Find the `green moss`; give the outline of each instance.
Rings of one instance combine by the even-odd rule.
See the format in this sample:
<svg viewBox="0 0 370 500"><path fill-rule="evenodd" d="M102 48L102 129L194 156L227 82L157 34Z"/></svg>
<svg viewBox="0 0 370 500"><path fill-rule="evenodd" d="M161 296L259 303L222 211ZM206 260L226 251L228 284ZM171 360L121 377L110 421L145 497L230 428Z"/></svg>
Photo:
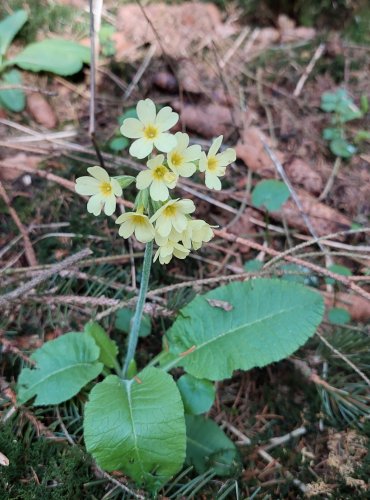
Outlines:
<svg viewBox="0 0 370 500"><path fill-rule="evenodd" d="M6 425L0 424L0 450L9 458L9 467L1 467L0 482L0 498L11 500L58 499L64 500L82 498L101 498L104 493L104 486L95 484L90 488L85 486L96 479L91 470L92 464L90 457L83 453L77 446L73 447L67 445L63 442L55 442L41 437L33 440L27 440L26 435L15 435L11 424Z"/></svg>

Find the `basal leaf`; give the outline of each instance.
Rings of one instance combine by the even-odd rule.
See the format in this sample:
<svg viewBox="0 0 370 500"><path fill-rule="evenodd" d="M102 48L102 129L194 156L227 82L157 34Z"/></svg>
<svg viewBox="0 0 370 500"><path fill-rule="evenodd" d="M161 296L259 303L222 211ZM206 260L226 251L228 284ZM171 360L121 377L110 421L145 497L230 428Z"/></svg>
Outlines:
<svg viewBox="0 0 370 500"><path fill-rule="evenodd" d="M276 180L271 179L269 180L264 180L258 183L254 189L252 193L252 203L255 207L259 207L264 206L271 212L279 210L285 202L286 202L290 195L289 189L287 187L284 182Z"/></svg>
<svg viewBox="0 0 370 500"><path fill-rule="evenodd" d="M230 377L234 370L241 369L247 370L256 367L261 367L289 356L302 345L313 335L323 316L324 308L323 299L318 292L299 284L273 279L256 279L246 282L239 282L220 287L202 296L196 297L191 303L181 310L181 314L167 333L167 338L170 352L180 357L179 365L184 367L187 372L196 377L212 380L219 380ZM227 311L222 308L212 306L208 299L225 301L233 307Z"/></svg>
<svg viewBox="0 0 370 500"><path fill-rule="evenodd" d="M213 383L209 380L196 378L188 374L184 374L177 382L177 385L183 400L185 412L189 414L201 414L207 412L211 407L214 402L215 396L215 388Z"/></svg>
<svg viewBox="0 0 370 500"><path fill-rule="evenodd" d="M0 107L3 106L7 109L14 112L19 112L23 110L25 106L26 100L25 94L22 89L11 89L7 90L0 90ZM4 73L0 82L0 86L13 85L22 85L22 77L20 72L14 69Z"/></svg>
<svg viewBox="0 0 370 500"><path fill-rule="evenodd" d="M234 444L218 426L216 423L201 416L186 415L186 421L187 443L186 460L190 465L191 463L200 475L212 468L218 476L226 476L235 475L241 467L240 457L237 449Z"/></svg>
<svg viewBox="0 0 370 500"><path fill-rule="evenodd" d="M118 366L117 358L118 350L117 344L112 340L108 336L104 329L96 322L89 322L85 327L84 331L88 335L93 339L99 348L100 352L99 361L109 368L114 368Z"/></svg>
<svg viewBox="0 0 370 500"><path fill-rule="evenodd" d="M75 395L90 381L99 375L103 368L103 364L98 362L99 354L99 349L93 339L81 333L71 332L44 344L43 346L32 354L31 359L37 364L33 369L23 368L18 380L18 403L23 403L36 396L34 405L41 405L58 404L71 398Z"/></svg>
<svg viewBox="0 0 370 500"><path fill-rule="evenodd" d="M129 333L131 326L131 321L134 315L134 310L127 308L123 308L118 310L116 316L115 324L115 328L126 333ZM139 330L139 337L145 337L151 334L151 320L149 315L144 313L142 316L142 318Z"/></svg>
<svg viewBox="0 0 370 500"><path fill-rule="evenodd" d="M19 10L8 16L0 22L0 61L2 56L4 56L10 44L15 36L19 31L28 19L28 13L24 10Z"/></svg>
<svg viewBox="0 0 370 500"><path fill-rule="evenodd" d="M60 39L50 39L28 45L22 52L18 54L12 59L6 62L6 65L17 65L23 69L36 72L41 71L49 71L59 75L66 76L74 74L81 70L83 63L88 63L90 59L90 52L89 48L81 45L72 41Z"/></svg>
<svg viewBox="0 0 370 500"><path fill-rule="evenodd" d="M139 484L145 485L149 490L156 490L180 469L184 461L186 444L184 412L180 394L171 376L159 369L147 368L132 380L124 380L112 375L94 387L85 409L84 436L87 449L93 456L100 466L108 471L121 470Z"/></svg>

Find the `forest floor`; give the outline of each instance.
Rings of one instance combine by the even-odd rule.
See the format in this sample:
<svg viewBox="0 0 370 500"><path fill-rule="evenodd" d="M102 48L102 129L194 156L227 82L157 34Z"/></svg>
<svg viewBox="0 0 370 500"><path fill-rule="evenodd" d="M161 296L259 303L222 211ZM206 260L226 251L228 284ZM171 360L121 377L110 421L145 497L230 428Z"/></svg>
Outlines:
<svg viewBox="0 0 370 500"><path fill-rule="evenodd" d="M233 378L217 384L217 399L209 414L240 447L244 470L230 479L200 476L191 470L180 480L174 479L160 493L161 498L369 498L370 378L370 259L370 150L369 11L350 12L340 31L329 19L304 27L284 14L267 10L252 16L236 4L185 3L140 5L108 1L104 6L96 89L96 138L111 175L140 171L143 165L128 158L128 142L119 135L119 125L140 99L150 97L158 104L169 105L180 114L179 128L205 147L221 133L227 146L237 148L237 162L228 169L223 190L209 196L203 185L186 179L179 187L183 194L197 201L200 217L221 228L215 239L185 261L173 260L168 267L154 266L150 288L179 285L148 305L152 334L140 340L139 361L161 350L161 336L180 308L206 287L198 282L208 276L221 283L226 275L262 271L277 250L278 254L269 274L314 286L325 297L326 315L317 335L289 359L262 369L235 373ZM118 237L114 221L88 215L84 200L74 193L74 180L98 161L89 135L90 71L86 64L81 72L70 78L23 71L28 106L19 114L0 109L0 292L19 291L0 316L0 497L12 499L125 498L120 481L135 493L136 487L120 474L102 475L84 451L81 427L82 400L77 398L56 408L17 407L14 386L20 370L36 347L69 331L80 331L87 320L98 315L109 334L124 348L123 334L115 326L117 306L137 293L144 246ZM32 40L60 36L89 44L89 15L84 1L60 0L38 10L36 1L27 2L32 16L10 49L15 53ZM252 194L256 185L267 178L287 183L291 196L283 205L268 205L277 199L273 189L260 204ZM88 246L94 255L49 276L51 267ZM358 114L355 119L340 123L340 111L325 111L325 95ZM333 144L323 129L338 127L344 141ZM22 284L45 273L45 279L23 294ZM16 0L0 7L0 18L18 7ZM330 270L343 276L343 281L330 279ZM158 303L172 313L163 318ZM135 198L128 188L126 201ZM180 286L190 280L193 286ZM183 484L191 485L185 494Z"/></svg>

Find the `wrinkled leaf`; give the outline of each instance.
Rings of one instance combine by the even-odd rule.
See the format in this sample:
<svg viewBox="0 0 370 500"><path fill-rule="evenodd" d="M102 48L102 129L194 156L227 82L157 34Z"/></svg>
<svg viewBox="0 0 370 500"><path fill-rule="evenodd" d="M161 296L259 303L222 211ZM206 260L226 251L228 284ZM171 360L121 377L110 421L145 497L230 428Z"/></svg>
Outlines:
<svg viewBox="0 0 370 500"><path fill-rule="evenodd" d="M132 380L122 380L113 375L108 377L91 391L89 401L85 408L84 436L87 449L93 456L100 466L109 471L120 470L137 482L152 490L156 490L180 469L185 457L186 441L184 412L180 394L171 376L159 369L147 368Z"/></svg>
<svg viewBox="0 0 370 500"><path fill-rule="evenodd" d="M187 463L192 464L198 473L201 474L212 468L218 476L227 476L234 475L240 471L241 466L240 457L237 449L234 444L218 426L215 422L206 419L200 416L186 415L186 422L187 443L186 458Z"/></svg>
<svg viewBox="0 0 370 500"><path fill-rule="evenodd" d="M18 402L22 404L35 396L34 405L41 405L58 404L73 397L89 382L100 374L104 365L98 361L99 355L99 349L93 339L80 333L72 332L51 341L47 342L39 349L32 354L31 359L37 364L33 369L23 368L18 380Z"/></svg>
<svg viewBox="0 0 370 500"><path fill-rule="evenodd" d="M59 75L66 76L74 74L78 72L82 69L83 63L89 63L90 59L90 49L72 41L60 39L51 39L30 44L21 52L12 59L6 62L6 65L17 65L23 69L36 72L41 71L49 71Z"/></svg>
<svg viewBox="0 0 370 500"><path fill-rule="evenodd" d="M0 60L2 56L4 56L10 44L15 36L20 30L27 20L29 16L25 10L19 10L8 16L0 22Z"/></svg>
<svg viewBox="0 0 370 500"><path fill-rule="evenodd" d="M0 90L0 105L13 112L18 112L22 111L25 107L26 99L25 95L22 89L11 89L7 90ZM13 85L22 85L22 77L20 72L16 70L10 70L3 74L0 82L0 86Z"/></svg>
<svg viewBox="0 0 370 500"><path fill-rule="evenodd" d="M197 296L191 303L181 310L181 313L167 333L167 338L170 352L179 356L179 363L187 372L196 377L212 380L219 380L230 377L234 370L241 369L247 370L256 367L261 367L289 356L308 340L312 336L323 317L324 307L322 296L315 291L299 284L273 279L257 279L247 282L239 282L220 287L202 296ZM206 298L225 300L234 306L234 310L227 312L218 308L210 307Z"/></svg>
<svg viewBox="0 0 370 500"><path fill-rule="evenodd" d="M209 380L196 378L188 374L184 374L177 382L177 385L183 400L185 412L189 414L193 414L195 415L207 412L213 404L215 397L215 388L213 383Z"/></svg>
<svg viewBox="0 0 370 500"><path fill-rule="evenodd" d="M271 212L279 210L282 206L288 199L290 195L289 189L287 187L284 182L271 179L272 180L264 180L258 183L254 189L252 193L252 203L255 207L259 207L264 206Z"/></svg>
<svg viewBox="0 0 370 500"><path fill-rule="evenodd" d="M109 368L117 368L118 366L117 358L118 350L117 344L112 340L110 339L105 331L98 323L94 322L90 322L86 324L84 329L85 333L93 339L100 350L99 361Z"/></svg>

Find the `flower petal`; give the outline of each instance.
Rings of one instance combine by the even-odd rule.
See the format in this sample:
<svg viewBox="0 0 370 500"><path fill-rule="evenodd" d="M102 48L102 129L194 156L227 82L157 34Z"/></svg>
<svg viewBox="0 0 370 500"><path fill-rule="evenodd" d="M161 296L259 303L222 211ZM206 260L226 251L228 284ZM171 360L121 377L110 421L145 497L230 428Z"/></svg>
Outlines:
<svg viewBox="0 0 370 500"><path fill-rule="evenodd" d="M136 188L140 190L145 189L152 183L153 179L152 173L150 169L142 171L138 174L138 175L136 179Z"/></svg>
<svg viewBox="0 0 370 500"><path fill-rule="evenodd" d="M132 220L128 220L122 224L119 229L119 235L122 237L127 239L128 238L134 233L135 227L134 222L133 224Z"/></svg>
<svg viewBox="0 0 370 500"><path fill-rule="evenodd" d="M144 138L140 138L133 142L130 147L129 151L131 155L137 158L142 159L149 155L152 152L153 148L153 142L148 140Z"/></svg>
<svg viewBox="0 0 370 500"><path fill-rule="evenodd" d="M87 168L88 173L94 178L99 180L100 181L105 182L109 182L110 180L109 175L107 171L101 167L97 166L95 166Z"/></svg>
<svg viewBox="0 0 370 500"><path fill-rule="evenodd" d="M210 189L220 190L222 189L222 185L220 179L215 175L208 172L206 172L205 177L205 182L206 186Z"/></svg>
<svg viewBox="0 0 370 500"><path fill-rule="evenodd" d="M130 138L135 139L139 138L143 136L143 125L138 119L134 118L128 118L123 121L121 128L120 126L120 131L123 136Z"/></svg>
<svg viewBox="0 0 370 500"><path fill-rule="evenodd" d="M177 232L182 233L186 228L188 221L188 220L184 215L180 214L178 214L174 219L172 223L174 225L173 226Z"/></svg>
<svg viewBox="0 0 370 500"><path fill-rule="evenodd" d="M155 233L154 228L148 221L148 224L140 224L135 227L135 236L137 240L143 243L146 243L152 240L153 240L154 236Z"/></svg>
<svg viewBox="0 0 370 500"><path fill-rule="evenodd" d="M174 136L172 134L168 133L161 133L158 137L154 142L155 147L160 151L163 152L167 153L168 152L176 146L176 140Z"/></svg>
<svg viewBox="0 0 370 500"><path fill-rule="evenodd" d="M160 236L167 238L171 231L172 225L171 219L167 217L163 217L159 218L156 225L156 229Z"/></svg>
<svg viewBox="0 0 370 500"><path fill-rule="evenodd" d="M144 100L140 100L137 105L136 109L139 120L144 124L154 124L156 117L156 108L154 102L150 99L148 98Z"/></svg>
<svg viewBox="0 0 370 500"><path fill-rule="evenodd" d="M116 208L116 198L113 194L106 198L104 209L104 213L108 216L112 215L114 212Z"/></svg>
<svg viewBox="0 0 370 500"><path fill-rule="evenodd" d="M76 179L75 190L78 194L82 195L86 195L90 196L99 192L99 186L100 182L96 179L86 176L81 177Z"/></svg>
<svg viewBox="0 0 370 500"><path fill-rule="evenodd" d="M184 157L186 161L193 161L198 160L201 156L202 150L201 152L201 147L198 145L190 145L184 152Z"/></svg>
<svg viewBox="0 0 370 500"><path fill-rule="evenodd" d="M150 194L151 198L155 201L165 201L167 200L169 196L169 192L167 187L164 183L160 181L154 180L151 185L150 188Z"/></svg>
<svg viewBox="0 0 370 500"><path fill-rule="evenodd" d="M219 149L222 143L223 137L223 135L220 135L215 139L210 148L208 153L208 157L215 156Z"/></svg>
<svg viewBox="0 0 370 500"><path fill-rule="evenodd" d="M195 173L196 169L196 167L194 163L186 163L182 165L177 169L177 172L180 176L185 177L190 177Z"/></svg>
<svg viewBox="0 0 370 500"><path fill-rule="evenodd" d="M188 134L180 132L176 132L175 135L175 137L177 141L177 145L175 149L176 149L182 152L183 151L187 148L189 144L189 139L190 141Z"/></svg>
<svg viewBox="0 0 370 500"><path fill-rule="evenodd" d="M128 219L129 221L132 216L132 212L127 212L122 214L116 219L115 223L117 224L121 224L127 221Z"/></svg>
<svg viewBox="0 0 370 500"><path fill-rule="evenodd" d="M101 195L99 194L94 194L89 200L87 204L87 211L92 214L96 216L100 215L103 205L103 200Z"/></svg>
<svg viewBox="0 0 370 500"><path fill-rule="evenodd" d="M189 199L183 199L179 201L178 201L177 205L178 205L180 211L185 214L189 214L195 211L195 205L193 201Z"/></svg>
<svg viewBox="0 0 370 500"><path fill-rule="evenodd" d="M161 132L167 131L168 130L176 124L179 119L179 115L177 113L173 112L171 107L167 106L166 106L159 111L155 121L155 123L158 127Z"/></svg>
<svg viewBox="0 0 370 500"><path fill-rule="evenodd" d="M200 172L202 172L206 171L207 167L207 157L205 153L206 152L201 152L201 155L199 161L199 168Z"/></svg>
<svg viewBox="0 0 370 500"><path fill-rule="evenodd" d="M147 163L148 168L152 169L158 166L163 164L164 160L164 155L160 154L156 156L155 157L148 160Z"/></svg>
<svg viewBox="0 0 370 500"><path fill-rule="evenodd" d="M220 167L225 167L230 164L234 162L236 159L236 153L234 149L230 148L227 149L221 153L217 154L216 158Z"/></svg>
<svg viewBox="0 0 370 500"><path fill-rule="evenodd" d="M111 183L114 195L117 196L122 196L122 192L123 192L121 187L119 183L116 179L112 178L111 179Z"/></svg>

